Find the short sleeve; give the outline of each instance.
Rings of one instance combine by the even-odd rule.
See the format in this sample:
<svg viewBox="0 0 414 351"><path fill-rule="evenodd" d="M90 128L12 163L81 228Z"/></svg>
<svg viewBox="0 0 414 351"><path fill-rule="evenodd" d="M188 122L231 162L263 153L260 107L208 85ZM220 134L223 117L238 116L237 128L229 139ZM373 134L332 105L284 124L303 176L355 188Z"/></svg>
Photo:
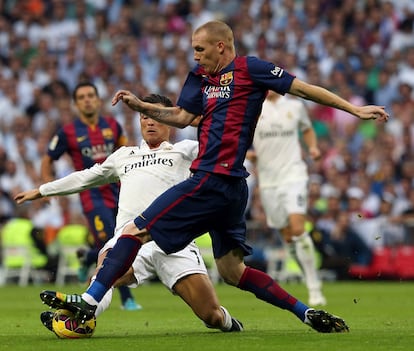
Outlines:
<svg viewBox="0 0 414 351"><path fill-rule="evenodd" d="M248 56L247 59L247 63L250 76L253 81L257 84L266 88L267 89L272 90L282 95L286 94L289 90L295 76L286 71L282 68L270 62L262 60L252 56Z"/></svg>
<svg viewBox="0 0 414 351"><path fill-rule="evenodd" d="M203 103L202 102L202 76L196 75L194 71L191 71L188 75L184 84L177 102L177 105L187 111L195 115L201 115Z"/></svg>

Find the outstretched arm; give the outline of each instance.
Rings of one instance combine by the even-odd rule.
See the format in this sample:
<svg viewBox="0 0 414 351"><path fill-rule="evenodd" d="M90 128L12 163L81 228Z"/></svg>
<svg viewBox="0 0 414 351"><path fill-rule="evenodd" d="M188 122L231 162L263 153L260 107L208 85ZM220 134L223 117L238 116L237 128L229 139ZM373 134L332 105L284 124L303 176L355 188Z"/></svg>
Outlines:
<svg viewBox="0 0 414 351"><path fill-rule="evenodd" d="M81 192L83 190L118 181L118 178L111 174L108 169L104 167L109 158L102 164L95 164L92 168L74 172L62 178L43 184L38 188L18 193L14 198L17 204L21 204L27 201L38 199L42 197L61 195L67 195Z"/></svg>
<svg viewBox="0 0 414 351"><path fill-rule="evenodd" d="M42 157L41 162L41 169L40 167L41 178L43 182L48 182L53 180L54 179L54 175L53 160L48 154L46 154Z"/></svg>
<svg viewBox="0 0 414 351"><path fill-rule="evenodd" d="M15 194L14 200L15 200L17 204L21 204L27 201L35 200L41 198L42 196L38 188L36 189L32 189L27 191L21 192L16 195Z"/></svg>
<svg viewBox="0 0 414 351"><path fill-rule="evenodd" d="M348 112L357 117L364 120L371 120L369 119L377 120L381 122L386 122L390 116L385 111L384 106L369 105L363 106L358 106L354 105L342 98L324 88L314 85L309 84L297 78L295 78L292 83L289 93L320 104L336 108Z"/></svg>
<svg viewBox="0 0 414 351"><path fill-rule="evenodd" d="M145 102L141 100L131 92L126 90L117 91L112 100L112 105L114 106L120 101L124 102L130 109L144 114L150 118L162 123L179 128L183 128L191 124L197 116L179 107L170 107L160 106L160 104L156 104Z"/></svg>

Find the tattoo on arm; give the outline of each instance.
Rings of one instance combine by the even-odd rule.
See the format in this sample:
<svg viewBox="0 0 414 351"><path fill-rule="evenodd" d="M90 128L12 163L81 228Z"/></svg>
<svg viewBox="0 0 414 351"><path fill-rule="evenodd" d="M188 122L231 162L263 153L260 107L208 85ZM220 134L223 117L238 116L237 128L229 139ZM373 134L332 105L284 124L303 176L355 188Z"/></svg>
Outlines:
<svg viewBox="0 0 414 351"><path fill-rule="evenodd" d="M147 116L152 119L159 121L162 114L162 112L161 110L157 110L146 108L145 108L140 112L143 114Z"/></svg>
<svg viewBox="0 0 414 351"><path fill-rule="evenodd" d="M195 116L187 113L178 107L163 107L157 106L145 105L140 108L141 113L152 119L157 121L174 127L183 128L190 124L194 120Z"/></svg>

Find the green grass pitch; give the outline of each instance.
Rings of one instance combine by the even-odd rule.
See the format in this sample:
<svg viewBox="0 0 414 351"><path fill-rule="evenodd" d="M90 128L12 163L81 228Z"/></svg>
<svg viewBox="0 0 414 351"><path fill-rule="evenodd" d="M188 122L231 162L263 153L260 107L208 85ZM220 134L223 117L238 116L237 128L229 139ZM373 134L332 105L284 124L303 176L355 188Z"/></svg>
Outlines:
<svg viewBox="0 0 414 351"><path fill-rule="evenodd" d="M323 285L329 304L325 309L344 318L350 326L350 334L319 334L300 322L294 315L258 300L251 294L219 283L216 287L221 303L228 308L230 312L244 323L245 329L244 333L225 333L205 328L181 299L173 295L164 287L156 282L133 290L137 301L145 307L142 311L129 312L120 310L119 292L115 292L111 308L98 318L95 334L91 339L71 340L60 340L42 326L39 319L39 313L47 308L39 299L39 292L44 289L61 290L65 292L80 293L84 287L79 285L69 285L58 287L49 285L31 286L25 288L9 285L0 288L0 350L34 350L38 351L95 350L106 351L123 350L184 350L199 351L206 350L229 351L296 350L313 351L360 350L367 351L390 350L410 350L414 348L414 282L372 282L354 281L350 282L328 282ZM291 294L306 302L305 286L298 283L282 284Z"/></svg>

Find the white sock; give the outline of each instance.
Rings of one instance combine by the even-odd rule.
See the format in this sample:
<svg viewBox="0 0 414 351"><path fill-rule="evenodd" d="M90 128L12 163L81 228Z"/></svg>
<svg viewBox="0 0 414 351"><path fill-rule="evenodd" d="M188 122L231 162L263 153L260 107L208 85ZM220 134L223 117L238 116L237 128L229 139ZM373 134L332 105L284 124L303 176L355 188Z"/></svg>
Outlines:
<svg viewBox="0 0 414 351"><path fill-rule="evenodd" d="M112 286L107 292L99 303L95 312L95 316L97 317L103 312L108 309L112 300L112 297L114 288Z"/></svg>
<svg viewBox="0 0 414 351"><path fill-rule="evenodd" d="M97 306L97 308L95 312L95 317L97 317L109 307L112 300L113 291L113 287L110 288L99 303L90 295L86 293L82 293L82 299L84 300L91 305L93 305ZM91 281L89 287L93 282L95 280L96 276L92 276Z"/></svg>
<svg viewBox="0 0 414 351"><path fill-rule="evenodd" d="M305 318L303 322L306 324L311 325L312 325L312 323L309 319L307 315L307 312L311 310L315 310L312 308L310 308L306 310L305 313Z"/></svg>
<svg viewBox="0 0 414 351"><path fill-rule="evenodd" d="M227 331L231 329L232 325L232 320L231 316L227 310L222 306L220 306L220 307L223 312L224 316L224 320L223 327L219 329L221 329L223 331Z"/></svg>
<svg viewBox="0 0 414 351"><path fill-rule="evenodd" d="M293 238L292 242L289 244L290 250L296 260L301 268L305 278L305 282L308 290L320 290L321 286L321 283L319 279L316 266L315 251L314 245L309 233L305 232L301 235Z"/></svg>
<svg viewBox="0 0 414 351"><path fill-rule="evenodd" d="M85 292L81 296L83 300L87 302L87 303L91 305L96 306L98 305L98 303L92 296Z"/></svg>

